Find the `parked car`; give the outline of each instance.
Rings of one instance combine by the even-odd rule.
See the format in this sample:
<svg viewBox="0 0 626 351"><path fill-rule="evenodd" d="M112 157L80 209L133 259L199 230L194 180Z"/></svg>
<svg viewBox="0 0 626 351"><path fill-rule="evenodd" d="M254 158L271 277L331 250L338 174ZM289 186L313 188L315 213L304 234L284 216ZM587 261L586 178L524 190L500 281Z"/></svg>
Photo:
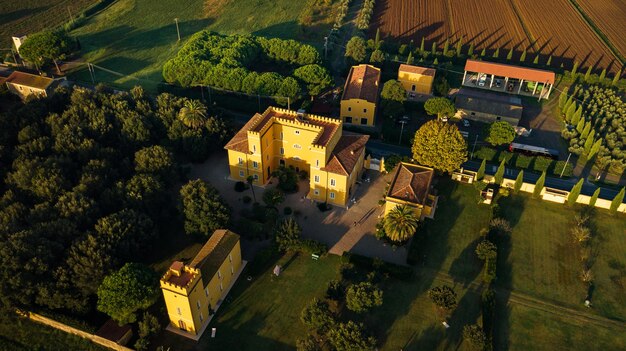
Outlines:
<svg viewBox="0 0 626 351"><path fill-rule="evenodd" d="M469 120L465 119L463 119L462 122L464 127L470 127L470 123Z"/></svg>
<svg viewBox="0 0 626 351"><path fill-rule="evenodd" d="M503 82L499 79L496 79L494 82L496 88L500 88L502 83Z"/></svg>
<svg viewBox="0 0 626 351"><path fill-rule="evenodd" d="M479 80L478 84L480 87L484 87L486 82L486 75L482 75Z"/></svg>

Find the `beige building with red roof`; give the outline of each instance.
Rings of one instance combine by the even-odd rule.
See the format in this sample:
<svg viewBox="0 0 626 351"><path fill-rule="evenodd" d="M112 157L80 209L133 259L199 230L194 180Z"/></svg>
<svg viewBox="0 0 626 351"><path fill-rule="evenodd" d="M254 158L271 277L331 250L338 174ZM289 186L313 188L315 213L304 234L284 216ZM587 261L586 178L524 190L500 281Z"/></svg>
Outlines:
<svg viewBox="0 0 626 351"><path fill-rule="evenodd" d="M30 96L45 97L49 96L53 91L58 80L41 76L18 71L13 71L10 76L6 78L5 83L9 91L23 99L25 99ZM65 81L65 78L60 79Z"/></svg>
<svg viewBox="0 0 626 351"><path fill-rule="evenodd" d="M385 198L385 215L395 207L404 205L413 208L419 219L434 217L437 201L437 196L433 195L432 182L434 175L434 169L409 163L401 162L397 167L388 191Z"/></svg>
<svg viewBox="0 0 626 351"><path fill-rule="evenodd" d="M410 100L414 99L419 95L432 95L432 89L436 71L436 69L404 64L401 64L398 71L398 80L407 92L407 98Z"/></svg>
<svg viewBox="0 0 626 351"><path fill-rule="evenodd" d="M297 172L304 171L309 175L310 187L307 197L313 200L345 207L353 193L355 184L364 171L365 144L370 136L343 132L340 120L273 107L269 107L263 114L255 114L227 144L230 173L231 179L245 182L249 176L253 177L255 185L265 185L272 177L272 173L281 167L293 167Z"/></svg>
<svg viewBox="0 0 626 351"><path fill-rule="evenodd" d="M341 101L340 116L343 123L365 126L374 126L377 109L380 85L381 73L380 69L370 65L362 64L351 68L345 85Z"/></svg>

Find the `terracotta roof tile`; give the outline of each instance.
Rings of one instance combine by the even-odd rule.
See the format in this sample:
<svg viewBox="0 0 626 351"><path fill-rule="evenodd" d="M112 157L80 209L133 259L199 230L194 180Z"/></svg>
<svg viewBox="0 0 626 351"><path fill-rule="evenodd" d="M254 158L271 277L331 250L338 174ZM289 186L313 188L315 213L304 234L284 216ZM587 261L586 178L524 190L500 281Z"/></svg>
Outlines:
<svg viewBox="0 0 626 351"><path fill-rule="evenodd" d="M239 241L239 235L236 234L228 230L221 229L215 231L196 256L189 265L192 268L196 268L200 270L204 279L203 278L204 285L208 284L211 278L215 275L219 268L226 259L228 255Z"/></svg>
<svg viewBox="0 0 626 351"><path fill-rule="evenodd" d="M395 175L387 196L404 200L418 204L425 204L430 190L430 186L434 173L433 169L429 168L407 163L400 163L397 168Z"/></svg>
<svg viewBox="0 0 626 351"><path fill-rule="evenodd" d="M357 99L365 100L372 103L376 103L378 100L378 93L380 82L380 78L381 74L380 69L370 65L361 65L357 66L353 66L350 71L344 89L342 100Z"/></svg>
<svg viewBox="0 0 626 351"><path fill-rule="evenodd" d="M365 146L369 138L369 135L364 135L346 132L344 132L333 150L329 160L326 165L322 170L333 173L348 176L353 170L360 156L365 150Z"/></svg>
<svg viewBox="0 0 626 351"><path fill-rule="evenodd" d="M240 129L230 141L226 144L224 148L228 150L232 150L240 152L247 153L249 150L247 133L255 124L262 116L257 113Z"/></svg>
<svg viewBox="0 0 626 351"><path fill-rule="evenodd" d="M555 80L555 73L551 71L536 69L522 67L505 64L487 62L467 59L465 67L465 71L481 73L518 79L523 79L527 81L532 81L544 83L554 84Z"/></svg>
<svg viewBox="0 0 626 351"><path fill-rule="evenodd" d="M423 67L404 64L401 64L399 68L399 72L405 72L424 75L427 76L432 76L434 77L436 73L436 70L432 68Z"/></svg>
<svg viewBox="0 0 626 351"><path fill-rule="evenodd" d="M54 81L54 79L49 78L18 71L14 71L6 80L6 82L39 89L45 89L49 87Z"/></svg>

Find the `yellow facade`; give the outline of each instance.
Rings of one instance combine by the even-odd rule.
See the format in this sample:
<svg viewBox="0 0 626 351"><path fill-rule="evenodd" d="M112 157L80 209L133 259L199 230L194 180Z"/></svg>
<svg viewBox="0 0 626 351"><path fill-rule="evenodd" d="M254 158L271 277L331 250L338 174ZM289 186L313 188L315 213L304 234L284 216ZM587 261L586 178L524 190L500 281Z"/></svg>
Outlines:
<svg viewBox="0 0 626 351"><path fill-rule="evenodd" d="M385 216L392 210L396 207L404 205L412 208L415 215L419 218L430 217L433 211L433 207L430 205L424 205L404 200L397 198L389 197L385 197L385 203L384 214ZM433 195L428 195L428 203L431 204L436 203L437 197Z"/></svg>
<svg viewBox="0 0 626 351"><path fill-rule="evenodd" d="M351 99L347 100L342 100L341 103L340 115L343 123L355 125L370 126L374 126L375 124L376 104L367 101L362 99Z"/></svg>
<svg viewBox="0 0 626 351"><path fill-rule="evenodd" d="M414 66L406 65L401 65L398 72L398 80L402 85L406 91L409 98L415 97L415 94L430 95L432 94L432 89L435 76L435 70L433 69Z"/></svg>
<svg viewBox="0 0 626 351"><path fill-rule="evenodd" d="M307 196L314 200L340 206L346 206L356 181L363 171L364 149L367 136L344 134L339 120L270 107L262 114L255 115L227 145L230 174L232 180L245 181L250 176L254 176L254 185L264 185L269 181L273 172L281 167L291 167L297 171L305 171L310 178L310 188Z"/></svg>
<svg viewBox="0 0 626 351"><path fill-rule="evenodd" d="M228 289L234 282L242 267L242 261L240 243L238 235L226 230L217 230L189 265L185 265L181 262L174 262L162 278L160 282L170 321L170 327L183 332L192 336L196 336L202 332L208 323L209 319L224 299Z"/></svg>

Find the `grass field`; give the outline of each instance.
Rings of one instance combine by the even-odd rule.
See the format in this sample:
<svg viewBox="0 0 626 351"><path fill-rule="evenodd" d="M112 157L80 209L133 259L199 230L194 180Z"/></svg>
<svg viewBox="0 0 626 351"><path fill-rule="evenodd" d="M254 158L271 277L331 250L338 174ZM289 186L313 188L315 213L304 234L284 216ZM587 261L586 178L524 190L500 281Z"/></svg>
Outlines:
<svg viewBox="0 0 626 351"><path fill-rule="evenodd" d="M579 209L573 209L563 205L531 199L526 194L502 199L500 204L513 228L510 247L503 250L503 254L499 256L503 270L498 271L498 284L511 288L517 291L558 302L584 310L583 303L587 293L587 286L582 283L579 277L581 266L577 249L569 233L574 217ZM596 237L592 240L595 259L592 269L594 275L595 289L592 294L593 310L607 317L626 321L626 256L626 218L622 215L610 216L605 211L597 210L591 218L592 227Z"/></svg>
<svg viewBox="0 0 626 351"><path fill-rule="evenodd" d="M11 36L15 36L24 35L42 30L43 28L55 27L69 21L71 15L76 16L85 8L99 1L97 0L24 0L20 1L0 0L0 48L12 48ZM3 58L5 52L0 52Z"/></svg>
<svg viewBox="0 0 626 351"><path fill-rule="evenodd" d="M112 71L109 72L96 68L96 80L125 88L140 84L150 91L156 91L158 85L162 80L161 72L163 63L173 56L189 36L203 28L227 34L246 34L250 33L263 36L302 39L315 44L319 47L322 43L326 26L317 22L304 31L297 23L297 19L305 4L306 0L203 0L117 0L115 3L91 18L81 27L71 33L80 39L83 53L83 60ZM91 81L88 71L83 67L73 74L74 78L87 82ZM174 18L178 18L181 38L181 42L177 42L177 32Z"/></svg>

